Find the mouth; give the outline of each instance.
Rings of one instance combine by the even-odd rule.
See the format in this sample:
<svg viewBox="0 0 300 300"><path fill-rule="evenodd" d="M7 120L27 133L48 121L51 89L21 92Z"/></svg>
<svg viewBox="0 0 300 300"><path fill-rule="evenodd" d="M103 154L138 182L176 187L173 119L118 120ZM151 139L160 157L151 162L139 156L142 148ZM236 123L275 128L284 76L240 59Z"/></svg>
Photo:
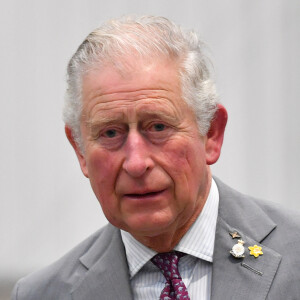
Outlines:
<svg viewBox="0 0 300 300"><path fill-rule="evenodd" d="M160 191L149 192L143 193L129 193L124 195L125 197L133 199L140 199L155 198L163 193L166 190L162 190Z"/></svg>

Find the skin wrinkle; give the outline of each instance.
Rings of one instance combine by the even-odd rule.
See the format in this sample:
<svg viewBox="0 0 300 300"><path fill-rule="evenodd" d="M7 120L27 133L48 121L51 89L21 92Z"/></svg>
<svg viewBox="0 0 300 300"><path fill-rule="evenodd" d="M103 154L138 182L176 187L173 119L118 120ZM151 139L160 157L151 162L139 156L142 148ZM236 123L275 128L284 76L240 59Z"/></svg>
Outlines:
<svg viewBox="0 0 300 300"><path fill-rule="evenodd" d="M86 122L91 134L92 139L96 139L99 138L99 133L102 129L107 128L111 126L112 128L117 127L123 127L127 132L135 124L128 121L126 117L126 113L120 112L111 117L106 114L102 115L97 117L95 121L91 120ZM160 123L164 124L170 129L179 131L183 128L178 128L179 119L175 117L165 114L161 111L151 112L145 110L140 113L135 112L138 116L138 129L142 132L151 124L156 123Z"/></svg>
<svg viewBox="0 0 300 300"><path fill-rule="evenodd" d="M128 131L131 126L130 120L127 118L128 112L126 108L134 104L133 114L138 115L139 127L143 128L143 123L145 124L150 119L165 123L167 126L177 130L189 132L179 125L183 118L180 111L173 110L171 115L165 108L165 101L173 102L170 98L163 98L158 96L154 99L147 95L144 95L142 99L136 95L136 99L123 100L123 94L116 99L112 101L101 101L100 97L96 99L101 102L95 105L91 111L89 120L85 121L90 131L91 139L95 140L99 138L99 133L102 128L110 127L109 125L123 126L128 123ZM118 106L118 110L111 113L111 108L117 106ZM107 96L105 93L102 98ZM157 91L156 89L150 89Z"/></svg>
<svg viewBox="0 0 300 300"><path fill-rule="evenodd" d="M129 121L127 117L127 112L125 107L119 107L119 111L111 114L109 108L105 114L104 111L100 106L90 119L85 122L88 127L91 128L94 126L99 126L111 123L120 123ZM180 118L178 113L174 112L174 116L167 114L166 111L154 109L160 106L156 104L154 105L150 103L146 106L145 102L141 108L137 107L134 111L135 114L138 115L140 121L141 120L149 119L166 120L170 125L174 124L175 126L178 125ZM152 107L147 108L148 105Z"/></svg>
<svg viewBox="0 0 300 300"><path fill-rule="evenodd" d="M142 99L145 95L143 94L139 95L142 90L143 92L144 90L145 94L150 91L154 92L168 92L168 90L167 89L159 88L161 89L153 88L142 89L132 90L121 90L117 92L115 91L111 93L107 92L107 90L104 94L103 91L101 89L101 87L99 87L99 91L91 91L87 96L86 94L87 99L91 99L96 98L103 96L112 97L116 96L118 97L123 95L128 101L131 98L126 95L132 95L132 100L135 100L134 96ZM103 102L103 103L108 102L110 101L109 97L106 101L106 98ZM154 95L153 98L155 98Z"/></svg>
<svg viewBox="0 0 300 300"><path fill-rule="evenodd" d="M182 98L177 66L167 61L158 60L149 67L139 66L138 70L133 70L128 78L122 76L113 69L108 68L86 76L83 85L83 117L80 121L85 150L83 155L71 135L67 133L72 144L75 149L83 172L90 180L93 189L109 222L116 226L129 232L143 244L159 252L169 251L174 247L197 218L203 207L209 191L211 176L207 162L207 155L212 160L206 146L208 139L200 135L195 115L191 109ZM167 125L161 131L151 127L153 123ZM103 133L108 129L117 128L112 137ZM95 139L98 133L100 137Z"/></svg>
<svg viewBox="0 0 300 300"><path fill-rule="evenodd" d="M94 107L94 109L99 107L100 106L99 110L109 110L116 105L131 105L131 103L136 103L138 106L138 102L142 100L147 104L148 103L152 106L158 104L156 103L162 102L165 100L172 102L172 101L171 97L170 99L164 95L157 96L155 97L151 95L143 95L143 97L133 95L125 97L124 95L116 95L117 99L111 99L110 96L112 94L100 94L102 95L94 98L86 98L88 103L86 108L84 105L84 109L89 109L90 106L93 106L94 101L99 103ZM126 100L126 103L122 102ZM157 92L160 90L156 90ZM153 100L155 100L154 104ZM111 105L106 105L109 104Z"/></svg>

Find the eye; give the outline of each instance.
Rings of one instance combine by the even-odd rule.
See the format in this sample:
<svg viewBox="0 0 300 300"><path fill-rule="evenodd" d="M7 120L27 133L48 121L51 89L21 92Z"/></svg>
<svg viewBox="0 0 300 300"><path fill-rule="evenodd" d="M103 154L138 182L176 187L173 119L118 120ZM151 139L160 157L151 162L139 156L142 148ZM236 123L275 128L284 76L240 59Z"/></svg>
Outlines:
<svg viewBox="0 0 300 300"><path fill-rule="evenodd" d="M161 123L157 123L153 125L153 130L156 131L162 131L167 127L163 124Z"/></svg>
<svg viewBox="0 0 300 300"><path fill-rule="evenodd" d="M174 132L174 128L168 124L161 122L158 119L158 123L157 121L152 122L146 126L145 131L145 136L152 142L157 144L158 143L162 143L166 141Z"/></svg>
<svg viewBox="0 0 300 300"><path fill-rule="evenodd" d="M121 126L107 126L107 128L103 128L98 135L97 140L97 141L101 146L106 148L110 150L115 150L119 148L124 142L126 138L128 131L125 127L120 125Z"/></svg>
<svg viewBox="0 0 300 300"><path fill-rule="evenodd" d="M106 131L103 133L104 136L108 138L112 138L116 137L117 133L117 130L113 129L110 129Z"/></svg>

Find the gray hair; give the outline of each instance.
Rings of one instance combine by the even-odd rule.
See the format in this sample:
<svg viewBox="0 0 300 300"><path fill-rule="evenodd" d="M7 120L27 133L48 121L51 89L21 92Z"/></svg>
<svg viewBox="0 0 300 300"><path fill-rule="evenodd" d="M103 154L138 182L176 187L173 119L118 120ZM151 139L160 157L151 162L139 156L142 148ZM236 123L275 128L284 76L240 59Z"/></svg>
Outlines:
<svg viewBox="0 0 300 300"><path fill-rule="evenodd" d="M110 65L119 69L126 67L126 61L123 57L135 55L144 59L151 59L157 57L163 57L172 59L179 62L179 71L182 88L182 97L195 113L199 130L201 135L206 135L210 127L211 122L217 109L217 96L210 69L210 61L204 53L204 44L193 31L186 31L177 25L167 19L162 17L145 16L139 17L127 16L119 19L111 20L105 23L100 27L91 32L79 47L69 62L67 70L67 87L63 117L65 124L71 128L73 137L83 153L83 144L81 139L80 122L82 107L81 91L83 74L96 67L98 68L104 65Z"/></svg>

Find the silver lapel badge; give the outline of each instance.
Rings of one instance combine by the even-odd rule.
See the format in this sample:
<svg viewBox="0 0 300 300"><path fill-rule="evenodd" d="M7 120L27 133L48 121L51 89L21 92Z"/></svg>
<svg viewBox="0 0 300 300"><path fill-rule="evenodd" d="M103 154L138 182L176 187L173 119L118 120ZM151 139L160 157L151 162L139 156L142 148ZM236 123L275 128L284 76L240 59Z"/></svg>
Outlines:
<svg viewBox="0 0 300 300"><path fill-rule="evenodd" d="M245 250L244 246L243 246L245 242L242 240L238 240L238 243L234 245L230 251L231 254L236 258L242 258L246 257L244 255Z"/></svg>

